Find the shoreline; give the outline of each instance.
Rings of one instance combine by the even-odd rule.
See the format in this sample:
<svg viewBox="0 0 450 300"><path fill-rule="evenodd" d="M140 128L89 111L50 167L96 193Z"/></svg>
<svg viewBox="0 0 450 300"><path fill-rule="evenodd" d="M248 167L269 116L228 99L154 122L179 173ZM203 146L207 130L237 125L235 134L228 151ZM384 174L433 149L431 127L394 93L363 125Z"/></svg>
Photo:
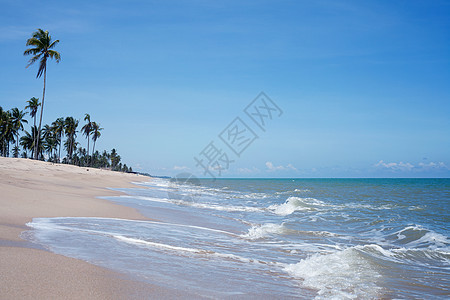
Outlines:
<svg viewBox="0 0 450 300"><path fill-rule="evenodd" d="M144 181L150 178L142 175L116 172L107 170L52 163L19 158L8 158L0 157L0 257L0 299L34 299L52 298L77 299L106 299L141 298L151 296L160 298L173 297L177 298L183 295L157 286L132 280L125 275L72 258L53 253L20 238L21 233L29 229L25 224L39 217L98 217L140 220L149 220L133 208L124 206L96 197L121 195L122 193L107 188L120 188L137 187L130 182Z"/></svg>

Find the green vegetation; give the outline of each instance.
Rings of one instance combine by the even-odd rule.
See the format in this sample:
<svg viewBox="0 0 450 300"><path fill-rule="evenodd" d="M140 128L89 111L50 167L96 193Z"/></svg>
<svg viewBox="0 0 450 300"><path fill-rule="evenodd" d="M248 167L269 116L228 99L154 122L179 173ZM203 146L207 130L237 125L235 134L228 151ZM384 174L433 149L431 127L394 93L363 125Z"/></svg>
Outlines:
<svg viewBox="0 0 450 300"><path fill-rule="evenodd" d="M24 118L28 113L17 108L13 108L7 111L0 107L0 155L6 157L12 156L14 157L31 158L86 167L107 168L115 171L132 172L131 167L121 163L121 157L114 148L109 152L105 151L101 152L95 150L96 141L101 137L102 129L98 123L91 121L90 114L85 114L84 120L86 124L80 130L87 140L87 149L79 146L77 139L79 121L73 117L59 118L50 124L42 126L42 122L46 82L47 58L54 59L57 63L61 60L60 53L52 49L58 44L59 40L53 41L48 32L39 28L25 44L32 47L25 50L24 55L33 55L29 62L27 68L39 59L39 66L36 78L40 78L44 74L44 81L42 103L38 98L32 97L27 103L24 110L28 110L33 122L29 132L23 128L28 121ZM36 116L40 106L39 123L36 127ZM61 158L61 150L63 146L67 154ZM93 143L91 153L89 143L91 138Z"/></svg>
<svg viewBox="0 0 450 300"><path fill-rule="evenodd" d="M90 119L90 115L86 114L84 119L87 123L82 127L81 131L88 141L92 140L92 151L81 146L77 140L77 136L79 125L79 121L73 117L59 118L49 125L45 123L39 135L39 129L34 125L30 126L30 132L24 129L24 124L29 123L24 117L29 113L16 108L6 111L0 106L0 155L6 157L38 158L40 160L45 160L51 162L57 162L85 167L105 168L117 171L132 172L132 168L126 165L121 163L121 158L116 149L112 149L110 152L104 151L100 153L95 147L103 129L100 124ZM62 146L65 150L67 154L61 158L61 150ZM30 111L29 115L32 116L32 107L26 106ZM38 139L40 141L37 146Z"/></svg>

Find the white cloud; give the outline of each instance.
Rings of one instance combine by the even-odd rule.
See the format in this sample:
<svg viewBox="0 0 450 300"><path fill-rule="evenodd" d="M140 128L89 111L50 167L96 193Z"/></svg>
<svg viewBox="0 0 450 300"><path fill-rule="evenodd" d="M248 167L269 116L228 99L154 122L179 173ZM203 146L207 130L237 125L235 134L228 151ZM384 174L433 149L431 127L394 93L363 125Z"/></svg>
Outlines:
<svg viewBox="0 0 450 300"><path fill-rule="evenodd" d="M286 169L290 169L296 171L297 171L297 167L296 169L292 164L289 163L286 167L288 168Z"/></svg>
<svg viewBox="0 0 450 300"><path fill-rule="evenodd" d="M186 166L179 166L175 165L173 168L173 170L185 170L190 169Z"/></svg>
<svg viewBox="0 0 450 300"><path fill-rule="evenodd" d="M267 167L268 171L281 171L292 170L297 171L297 167L296 169L292 164L289 163L288 165L284 166L280 165L278 166L274 166L272 162L269 161L265 163L266 167Z"/></svg>
<svg viewBox="0 0 450 300"><path fill-rule="evenodd" d="M409 171L413 170L418 171L432 170L443 169L449 169L449 168L445 163L441 162L418 163L417 165L414 165L408 162L385 162L381 160L376 164L373 166L388 169L394 171Z"/></svg>
<svg viewBox="0 0 450 300"><path fill-rule="evenodd" d="M415 166L408 162L407 163L401 162L391 162L387 163L382 160L381 160L376 164L375 165L376 167L380 167L393 170L401 170L403 171L408 170L412 170L414 167Z"/></svg>
<svg viewBox="0 0 450 300"><path fill-rule="evenodd" d="M449 168L445 163L441 162L432 162L428 163L419 163L418 166L425 169L449 169Z"/></svg>
<svg viewBox="0 0 450 300"><path fill-rule="evenodd" d="M250 173L257 173L261 171L258 168L254 167L250 168L238 168L237 171L239 173L245 173L243 174Z"/></svg>

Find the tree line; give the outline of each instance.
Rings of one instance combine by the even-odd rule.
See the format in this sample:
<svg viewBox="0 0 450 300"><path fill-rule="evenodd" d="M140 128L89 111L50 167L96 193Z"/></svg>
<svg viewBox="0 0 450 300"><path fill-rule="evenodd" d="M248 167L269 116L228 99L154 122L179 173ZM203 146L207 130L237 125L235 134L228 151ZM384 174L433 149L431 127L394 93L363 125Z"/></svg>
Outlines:
<svg viewBox="0 0 450 300"><path fill-rule="evenodd" d="M28 112L17 108L13 108L9 110L4 110L0 105L0 155L6 157L36 158L41 160L58 163L71 164L84 167L106 168L117 171L132 172L132 168L126 165L121 163L121 158L115 149L100 152L95 149L97 140L100 138L103 129L98 122L92 121L89 114L85 114L84 119L85 123L79 132L80 121L72 117L65 117L58 118L50 124L47 124L42 127L40 134L36 124L36 113L40 104L39 100L33 97L27 102L28 104L25 108ZM77 134L81 132L85 136L88 142L87 148L82 147L77 140ZM29 123L25 116L28 114L33 118L33 125L30 124L30 131L25 130L24 125ZM92 140L92 149L88 146ZM63 148L65 151L61 154Z"/></svg>
<svg viewBox="0 0 450 300"><path fill-rule="evenodd" d="M82 148L77 140L79 121L73 117L60 117L50 124L42 125L42 120L44 104L46 83L47 59L54 59L58 64L61 59L60 53L52 49L58 44L59 40L52 41L48 31L37 29L27 41L25 45L30 47L23 52L25 56L32 55L27 66L28 67L39 61L39 66L36 78L44 77L42 101L35 97L28 100L24 111L16 107L5 111L0 105L0 155L6 157L15 157L30 158L68 164L101 168L107 168L117 171L132 172L132 168L120 162L121 158L114 148L111 152L95 150L96 141L100 138L102 129L97 122L91 121L90 114L85 114L84 120L85 124L81 127L81 132L87 139L87 148ZM29 113L34 120L29 132L23 128L29 121L24 117ZM65 155L61 158L61 147L66 151ZM38 125L36 124L39 107L40 113ZM92 138L92 152L89 145Z"/></svg>

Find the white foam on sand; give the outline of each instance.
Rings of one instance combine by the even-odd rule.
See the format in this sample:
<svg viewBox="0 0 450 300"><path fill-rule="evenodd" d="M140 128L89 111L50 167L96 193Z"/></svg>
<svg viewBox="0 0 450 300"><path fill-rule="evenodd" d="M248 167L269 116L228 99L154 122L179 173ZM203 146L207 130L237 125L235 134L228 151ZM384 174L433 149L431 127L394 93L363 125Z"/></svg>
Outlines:
<svg viewBox="0 0 450 300"><path fill-rule="evenodd" d="M164 203L172 203L170 204L189 206L199 208L231 212L261 212L265 210L263 208L247 206L223 205L216 204L210 203L206 203L191 201L180 200L176 199L158 198L154 197L134 196L120 196L120 198L128 198L141 200L157 202Z"/></svg>
<svg viewBox="0 0 450 300"><path fill-rule="evenodd" d="M164 250L168 250L177 252L181 254L186 253L195 254L203 256L213 257L223 259L237 261L243 263L247 263L270 264L268 263L257 260L247 258L229 253L221 253L213 251L201 249L192 248L175 246L167 244L154 242L150 241L127 237L119 235L114 235L113 237L118 240L124 242L134 245L141 245L154 248L158 248Z"/></svg>

